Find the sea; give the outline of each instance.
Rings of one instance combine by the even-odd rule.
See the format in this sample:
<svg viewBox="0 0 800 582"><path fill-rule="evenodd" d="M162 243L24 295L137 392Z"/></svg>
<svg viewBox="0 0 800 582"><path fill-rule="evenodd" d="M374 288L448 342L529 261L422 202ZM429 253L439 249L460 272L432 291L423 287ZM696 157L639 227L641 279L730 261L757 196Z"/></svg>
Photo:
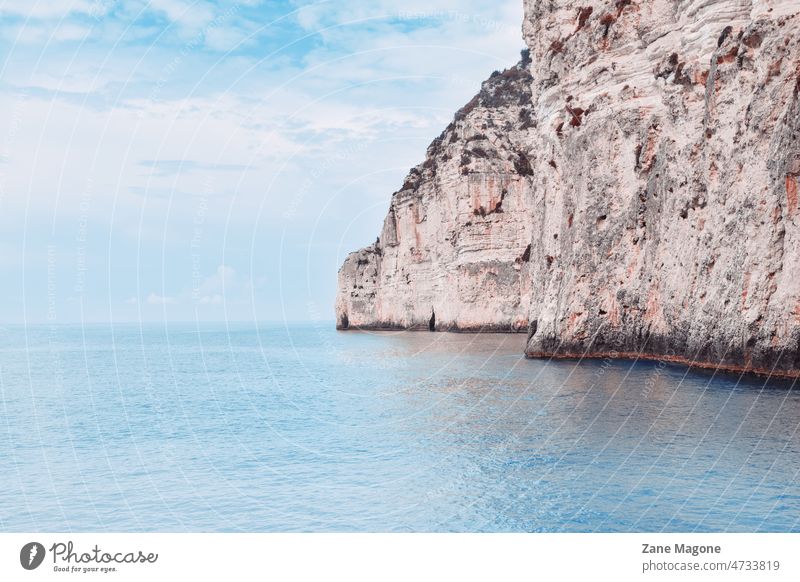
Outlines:
<svg viewBox="0 0 800 582"><path fill-rule="evenodd" d="M336 331L331 322L260 324L234 323L45 325L0 327L0 532L800 532L800 393L790 381L694 370L664 362L599 360L567 361L529 360L523 357L525 335Z"/></svg>

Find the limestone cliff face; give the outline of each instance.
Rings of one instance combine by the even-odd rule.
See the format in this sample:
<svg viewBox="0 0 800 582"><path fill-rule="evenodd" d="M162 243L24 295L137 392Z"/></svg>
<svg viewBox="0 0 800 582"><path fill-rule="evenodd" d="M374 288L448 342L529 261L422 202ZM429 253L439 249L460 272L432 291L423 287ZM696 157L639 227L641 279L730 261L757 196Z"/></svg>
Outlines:
<svg viewBox="0 0 800 582"><path fill-rule="evenodd" d="M529 322L528 356L567 357L606 355L666 357L699 365L791 375L800 375L800 213L798 207L800 149L800 3L796 0L636 0L568 1L526 0L523 32L531 54L511 75L518 99L504 99L505 91L491 91L500 78L489 79L482 92L499 98L478 98L429 150L428 160L411 174L409 186L395 196L379 243L350 257L340 271L339 324L411 327L426 324L435 309L437 326L514 328ZM463 168L455 158L481 144L486 156L471 156ZM500 194L505 213L488 212ZM477 134L488 136L485 144L469 141Z"/></svg>
<svg viewBox="0 0 800 582"><path fill-rule="evenodd" d="M349 256L340 271L336 310L338 327L407 328L446 330L526 330L530 303L529 246L532 234L532 169L526 155L535 131L532 123L530 62L524 61L516 67L495 75L483 84L481 92L457 114L455 120L428 149L425 162L411 170L401 190L394 194L378 242Z"/></svg>
<svg viewBox="0 0 800 582"><path fill-rule="evenodd" d="M800 5L797 1L695 0L652 0L648 2L527 2L524 34L532 52L533 98L537 131L529 145L536 158L533 189L534 219L531 260L532 297L528 355L590 355L613 351L674 356L694 363L780 371L800 370L800 268L797 182L800 171L800 108L798 104L800 65Z"/></svg>

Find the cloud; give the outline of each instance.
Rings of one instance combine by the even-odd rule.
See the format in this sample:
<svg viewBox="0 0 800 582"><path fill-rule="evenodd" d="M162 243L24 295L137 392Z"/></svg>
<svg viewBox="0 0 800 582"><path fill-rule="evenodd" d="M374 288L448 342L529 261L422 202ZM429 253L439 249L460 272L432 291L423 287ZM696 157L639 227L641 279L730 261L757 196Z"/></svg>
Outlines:
<svg viewBox="0 0 800 582"><path fill-rule="evenodd" d="M155 293L150 293L146 300L147 304L152 305L169 305L178 303L175 298L166 296L162 296Z"/></svg>
<svg viewBox="0 0 800 582"><path fill-rule="evenodd" d="M16 45L31 45L49 43L56 45L63 43L68 43L85 40L91 33L91 28L82 24L74 23L69 20L53 21L44 21L28 20L20 23L5 23L0 26L0 34L10 40Z"/></svg>
<svg viewBox="0 0 800 582"><path fill-rule="evenodd" d="M214 19L214 6L206 2L198 1L189 2L181 0L150 0L148 7L150 10L163 15L171 22L191 31L199 31Z"/></svg>
<svg viewBox="0 0 800 582"><path fill-rule="evenodd" d="M336 32L336 27L359 25L396 27L401 23L406 33L425 28L435 28L452 30L456 27L467 28L485 32L492 29L501 30L511 26L519 30L521 22L522 2L488 3L483 0L407 0L399 4L394 0L350 0L346 3L338 2L323 2L307 5L304 0L295 0L294 4L302 7L297 16L297 22L306 30L317 31L323 28L331 28L330 32Z"/></svg>
<svg viewBox="0 0 800 582"><path fill-rule="evenodd" d="M0 5L0 15L9 16L18 16L37 19L62 19L73 14L99 14L104 8L107 3L102 0L4 0Z"/></svg>
<svg viewBox="0 0 800 582"><path fill-rule="evenodd" d="M194 285L191 296L195 303L199 305L219 305L223 303L239 302L247 299L247 294L252 290L252 284L249 278L241 277L234 268L226 265L220 265L212 275Z"/></svg>
<svg viewBox="0 0 800 582"><path fill-rule="evenodd" d="M178 174L184 172L195 172L207 170L214 172L241 172L249 169L248 166L240 164L228 164L208 162L203 162L191 160L140 160L139 165L153 169L153 174L160 176L168 176Z"/></svg>
<svg viewBox="0 0 800 582"><path fill-rule="evenodd" d="M226 52L252 46L256 44L257 40L253 37L254 25L245 25L213 26L206 29L204 35L205 45L208 49L219 52Z"/></svg>
<svg viewBox="0 0 800 582"><path fill-rule="evenodd" d="M223 302L222 295L216 294L212 296L206 296L208 295L202 297L198 300L198 304L202 305L206 305L210 304L217 305L221 304Z"/></svg>
<svg viewBox="0 0 800 582"><path fill-rule="evenodd" d="M28 223L40 223L64 237L64 253L74 252L76 233L86 231L93 265L134 265L140 267L115 279L122 294L113 299L133 317L139 315L138 304L125 302L132 289L161 289L161 293L139 293L140 305L171 305L169 317L193 317L198 305L208 317L235 311L246 317L253 302L264 301L267 307L258 314L282 317L281 301L304 305L310 295L320 306L332 300L338 259L324 248L352 248L375 240L391 196L410 167L422 161L427 146L493 71L514 64L521 47L521 1L512 0L490 3L474 0L410 0L401 4L387 0L312 1L238 2L234 5L203 0L0 0L0 48L5 56L0 82L0 153L1 227L10 248L20 248ZM15 318L16 290L0 290L0 317ZM27 261L19 262L35 272L46 272L46 258ZM0 276L9 277L8 254L0 252ZM196 274L193 254L200 256ZM196 237L202 249L190 247ZM105 279L95 289L102 295ZM283 287L272 284L281 275ZM253 281L263 282L255 293Z"/></svg>

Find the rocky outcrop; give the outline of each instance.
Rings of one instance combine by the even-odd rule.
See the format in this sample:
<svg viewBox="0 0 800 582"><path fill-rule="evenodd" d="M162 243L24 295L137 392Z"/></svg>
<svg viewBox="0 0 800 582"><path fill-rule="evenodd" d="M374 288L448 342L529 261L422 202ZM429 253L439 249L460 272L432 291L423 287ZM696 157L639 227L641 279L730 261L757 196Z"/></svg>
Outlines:
<svg viewBox="0 0 800 582"><path fill-rule="evenodd" d="M378 240L372 246L349 255L339 273L339 292L336 306L338 327L404 329L525 331L528 325L527 314L530 304L529 249L532 233L532 169L526 154L535 129L532 118L530 62L525 59L518 66L494 75L483 84L480 94L456 114L455 119L428 149L425 162L410 171L401 189L392 196L390 207Z"/></svg>
<svg viewBox="0 0 800 582"><path fill-rule="evenodd" d="M785 0L612 0L584 2L527 0L523 33L531 53L512 75L517 101L491 90L499 75L489 80L480 95L429 150L428 160L411 174L410 186L395 195L379 243L348 258L340 273L339 324L423 327L434 312L443 327L515 329L529 321L528 355L534 357L632 356L659 357L705 366L795 376L800 374L800 285L798 187L800 173L800 2ZM456 171L453 160L441 161L444 141L451 156L470 151L474 134L487 135L487 144L502 144ZM488 212L497 198L498 189L513 201L513 217ZM482 238L463 211L471 208L495 234Z"/></svg>

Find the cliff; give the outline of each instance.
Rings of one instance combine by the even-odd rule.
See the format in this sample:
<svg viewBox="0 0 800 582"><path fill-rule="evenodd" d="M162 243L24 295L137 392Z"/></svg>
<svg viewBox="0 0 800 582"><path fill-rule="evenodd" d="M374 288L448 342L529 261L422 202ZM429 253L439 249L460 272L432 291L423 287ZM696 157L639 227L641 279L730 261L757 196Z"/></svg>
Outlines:
<svg viewBox="0 0 800 582"><path fill-rule="evenodd" d="M661 357L702 366L800 376L800 263L798 259L798 180L800 176L800 2L783 0L526 1L523 31L530 53L515 69L493 76L430 149L425 162L412 171L402 190L394 195L379 241L348 258L339 274L338 326L464 329L530 330L526 353L532 357L634 356Z"/></svg>
<svg viewBox="0 0 800 582"><path fill-rule="evenodd" d="M533 226L531 209L533 204L532 171L527 154L535 130L532 118L530 61L524 59L519 65L489 78L477 96L456 114L455 119L429 147L425 161L410 171L401 189L394 194L380 236L373 245L350 255L339 272L339 289L336 308L339 328L358 327L362 328L460 330L526 330L530 300L529 251Z"/></svg>

